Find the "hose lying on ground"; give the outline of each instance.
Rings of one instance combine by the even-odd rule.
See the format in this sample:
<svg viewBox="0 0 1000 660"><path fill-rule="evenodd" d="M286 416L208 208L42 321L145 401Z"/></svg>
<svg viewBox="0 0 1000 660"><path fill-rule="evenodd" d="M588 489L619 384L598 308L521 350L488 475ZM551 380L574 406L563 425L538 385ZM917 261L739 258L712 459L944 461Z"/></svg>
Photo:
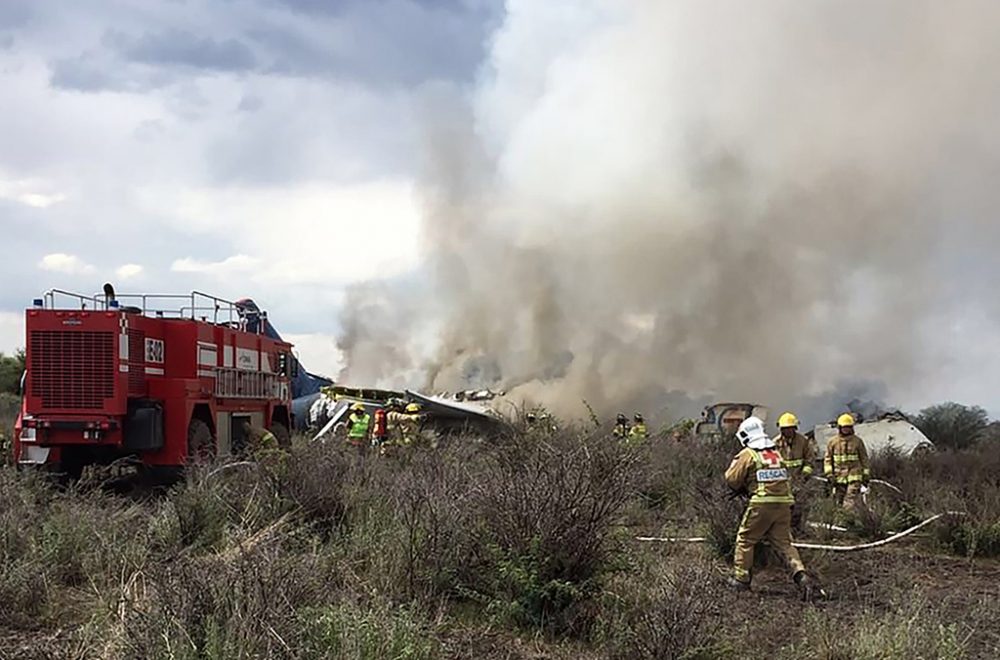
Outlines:
<svg viewBox="0 0 1000 660"><path fill-rule="evenodd" d="M850 552L876 548L893 542L906 536L945 516L962 516L966 513L953 511L946 512L937 514L910 528L881 540L853 546L842 546L793 542L793 544L796 548L820 550L839 552Z"/></svg>
<svg viewBox="0 0 1000 660"><path fill-rule="evenodd" d="M830 524L815 522L806 523L809 527L842 533L846 533L850 531L848 528L841 526Z"/></svg>
<svg viewBox="0 0 1000 660"><path fill-rule="evenodd" d="M888 481L877 479L870 479L869 484L876 484L892 490L900 495L904 494L902 490ZM831 483L828 477L820 476L811 476L812 480L827 484Z"/></svg>
<svg viewBox="0 0 1000 660"><path fill-rule="evenodd" d="M836 552L851 552L875 548L891 543L911 534L916 531L945 516L965 516L965 512L949 511L943 513L939 513L908 529L881 540L853 546L844 546L804 543L805 542L793 542L793 546L797 548L829 551ZM636 541L647 542L685 542L698 543L707 541L706 537L691 537L687 538L675 537L636 537Z"/></svg>
<svg viewBox="0 0 1000 660"><path fill-rule="evenodd" d="M886 487L892 490L901 495L903 495L903 491L896 486L886 481L878 479L871 479L870 482L872 484L878 484L882 486Z"/></svg>

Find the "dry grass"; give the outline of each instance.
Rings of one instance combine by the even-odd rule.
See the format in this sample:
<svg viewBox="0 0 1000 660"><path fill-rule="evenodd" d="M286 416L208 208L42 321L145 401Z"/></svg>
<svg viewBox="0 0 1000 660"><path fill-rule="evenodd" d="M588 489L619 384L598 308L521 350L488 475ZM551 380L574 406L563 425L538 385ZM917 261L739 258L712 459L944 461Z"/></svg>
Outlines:
<svg viewBox="0 0 1000 660"><path fill-rule="evenodd" d="M876 472L901 486L905 496L874 500L870 519L857 525L858 534L879 536L905 520L950 506L971 514L912 545L864 555L804 554L832 591L831 601L804 609L783 569L761 569L752 594L734 595L722 588L741 504L726 499L720 477L733 452L725 446L704 447L664 442L633 451L588 430L567 428L547 434L514 435L485 443L471 438L395 458L363 457L341 447L298 444L286 461L256 468L198 471L164 495L126 498L82 487L60 492L30 473L0 470L0 658L225 658L636 657L645 658L794 657L993 657L998 652L997 586L1000 569L988 562L933 557L942 550L965 557L995 554L999 459L986 449L933 456L914 462L887 457L876 464ZM645 546L634 543L631 524L666 533L707 533L713 543L700 546Z"/></svg>

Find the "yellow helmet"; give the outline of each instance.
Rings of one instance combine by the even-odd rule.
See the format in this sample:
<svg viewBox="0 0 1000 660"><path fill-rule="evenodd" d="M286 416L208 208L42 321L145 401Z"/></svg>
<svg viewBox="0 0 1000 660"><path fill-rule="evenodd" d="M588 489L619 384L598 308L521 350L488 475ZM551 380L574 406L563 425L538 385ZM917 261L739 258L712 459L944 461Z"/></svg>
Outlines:
<svg viewBox="0 0 1000 660"><path fill-rule="evenodd" d="M789 412L786 412L779 417L778 424L779 428L789 428L798 427L799 421L793 413Z"/></svg>
<svg viewBox="0 0 1000 660"><path fill-rule="evenodd" d="M845 413L838 418L837 423L838 427L852 427L855 425L855 421L854 417L850 414Z"/></svg>
<svg viewBox="0 0 1000 660"><path fill-rule="evenodd" d="M359 402L352 404L351 410L359 412L364 411L364 408L365 409L363 404Z"/></svg>
<svg viewBox="0 0 1000 660"><path fill-rule="evenodd" d="M421 406L417 403L411 403L406 406L406 413L417 413L421 411Z"/></svg>

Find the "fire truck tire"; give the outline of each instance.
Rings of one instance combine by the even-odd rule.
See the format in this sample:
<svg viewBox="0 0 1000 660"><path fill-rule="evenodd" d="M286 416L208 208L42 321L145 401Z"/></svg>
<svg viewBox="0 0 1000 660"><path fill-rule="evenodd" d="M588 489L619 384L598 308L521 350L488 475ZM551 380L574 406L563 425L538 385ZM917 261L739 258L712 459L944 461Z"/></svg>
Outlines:
<svg viewBox="0 0 1000 660"><path fill-rule="evenodd" d="M207 423L202 420L193 417L189 423L188 434L188 458L189 462L202 462L211 461L215 455L215 441L211 429Z"/></svg>
<svg viewBox="0 0 1000 660"><path fill-rule="evenodd" d="M291 435L287 426L280 422L274 422L271 426L270 431L275 437L280 448L284 450L289 450L291 447Z"/></svg>

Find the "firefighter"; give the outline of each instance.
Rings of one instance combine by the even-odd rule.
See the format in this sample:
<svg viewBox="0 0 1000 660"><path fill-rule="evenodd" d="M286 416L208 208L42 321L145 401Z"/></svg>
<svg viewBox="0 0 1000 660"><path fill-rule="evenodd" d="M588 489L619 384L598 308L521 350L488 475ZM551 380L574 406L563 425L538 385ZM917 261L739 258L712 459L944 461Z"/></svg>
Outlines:
<svg viewBox="0 0 1000 660"><path fill-rule="evenodd" d="M793 413L785 412L778 420L779 433L773 440L782 458L783 466L788 470L794 492L798 494L798 500L792 509L792 521L793 529L797 532L801 532L805 509L803 498L803 491L808 491L808 480L814 471L815 449L810 440L798 432L799 421Z"/></svg>
<svg viewBox="0 0 1000 660"><path fill-rule="evenodd" d="M272 457L280 454L281 450L276 436L267 429L258 427L253 427L249 421L243 421L244 440L247 454L254 460L260 462L264 462Z"/></svg>
<svg viewBox="0 0 1000 660"><path fill-rule="evenodd" d="M627 417L624 413L618 413L615 426L613 432L614 437L622 440L629 437L630 429Z"/></svg>
<svg viewBox="0 0 1000 660"><path fill-rule="evenodd" d="M759 418L752 416L742 422L737 430L736 437L744 448L735 456L725 474L725 482L734 492L749 495L749 502L738 531L734 558L734 573L728 582L733 589L744 591L750 588L754 548L763 538L768 540L772 549L779 554L791 570L795 584L799 586L805 598L811 598L817 585L807 573L797 550L792 546L791 523L791 507L794 502L787 469L782 466L782 457L767 434L763 423Z"/></svg>
<svg viewBox="0 0 1000 660"><path fill-rule="evenodd" d="M405 413L402 420L402 437L404 446L413 446L420 438L422 415L422 406L418 403L408 403L405 408Z"/></svg>
<svg viewBox="0 0 1000 660"><path fill-rule="evenodd" d="M783 464L788 470L794 484L798 480L810 477L814 471L813 462L815 458L815 449L809 439L798 432L799 421L793 413L787 412L779 417L778 425L780 433L773 440L783 459Z"/></svg>
<svg viewBox="0 0 1000 660"><path fill-rule="evenodd" d="M632 443L640 443L644 441L648 438L648 431L642 414L637 412L636 412L633 419L633 424L629 431L629 438Z"/></svg>
<svg viewBox="0 0 1000 660"><path fill-rule="evenodd" d="M824 463L824 474L831 485L838 503L847 511L854 511L858 505L858 497L863 486L867 486L871 476L867 451L863 440L854 434L855 420L851 414L843 414L837 419L838 435L829 441L826 447Z"/></svg>
<svg viewBox="0 0 1000 660"><path fill-rule="evenodd" d="M399 399L394 398L389 400L387 405L386 424L386 437L385 441L380 448L380 454L388 456L397 454L398 449L403 443L403 428L406 416L403 411L404 403Z"/></svg>
<svg viewBox="0 0 1000 660"><path fill-rule="evenodd" d="M363 403L357 402L351 408L352 412L348 419L347 428L347 442L352 445L363 449L368 441L371 422L371 416L366 412Z"/></svg>

